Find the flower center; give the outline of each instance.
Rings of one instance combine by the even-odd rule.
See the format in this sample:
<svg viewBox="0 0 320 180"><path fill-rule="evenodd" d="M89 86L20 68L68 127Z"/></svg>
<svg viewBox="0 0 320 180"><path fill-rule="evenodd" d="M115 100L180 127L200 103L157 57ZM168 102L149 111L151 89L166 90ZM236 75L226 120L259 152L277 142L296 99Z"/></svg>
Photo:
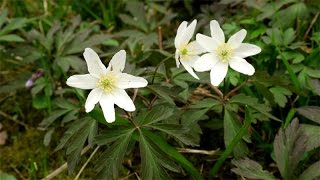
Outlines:
<svg viewBox="0 0 320 180"><path fill-rule="evenodd" d="M218 59L223 62L228 62L231 58L233 54L233 49L227 44L225 43L221 45L217 48L216 52L218 56Z"/></svg>
<svg viewBox="0 0 320 180"><path fill-rule="evenodd" d="M109 93L115 89L115 84L117 80L117 77L112 73L108 73L110 74L103 75L99 80L97 83L97 86L102 89L105 93Z"/></svg>
<svg viewBox="0 0 320 180"><path fill-rule="evenodd" d="M180 55L185 55L189 52L188 51L185 47L184 49L182 49L180 53L182 54Z"/></svg>

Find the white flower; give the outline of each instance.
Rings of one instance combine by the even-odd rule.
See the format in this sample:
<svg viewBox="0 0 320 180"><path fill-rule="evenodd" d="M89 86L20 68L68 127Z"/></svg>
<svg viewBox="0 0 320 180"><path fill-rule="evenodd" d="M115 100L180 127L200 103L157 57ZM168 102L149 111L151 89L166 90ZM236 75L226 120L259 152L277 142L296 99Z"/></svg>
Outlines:
<svg viewBox="0 0 320 180"><path fill-rule="evenodd" d="M85 104L85 108L86 112L92 111L95 105L99 102L103 112L106 121L110 123L115 121L115 113L114 104L127 111L135 111L135 106L133 102L124 89L131 88L136 88L143 87L147 86L148 82L144 78L140 77L133 76L122 72L125 66L126 52L123 50L120 51L113 56L107 68L104 66L96 52L89 48L86 48L83 54L87 64L89 74L79 75L74 75L68 78L66 84L72 87L83 89L92 89L88 96Z"/></svg>
<svg viewBox="0 0 320 180"><path fill-rule="evenodd" d="M197 75L194 72L192 68L195 62L199 57L198 55L202 53L205 50L195 41L194 41L190 43L189 42L192 37L194 33L197 22L197 20L195 20L188 26L187 27L187 22L183 21L178 28L176 37L175 38L175 48L176 46L175 58L177 67L179 68L180 62L184 67L194 78L199 79Z"/></svg>
<svg viewBox="0 0 320 180"><path fill-rule="evenodd" d="M211 70L210 75L211 82L214 86L218 86L222 82L226 75L228 70L229 65L234 70L247 75L253 75L255 71L254 67L243 58L250 56L260 53L261 51L260 47L250 44L246 43L242 43L246 35L246 31L244 28L235 34L225 43L225 38L224 34L217 21L213 20L210 23L211 37L206 36L201 34L196 34L196 40L208 53L202 55L194 65L194 69L199 72L207 71Z"/></svg>

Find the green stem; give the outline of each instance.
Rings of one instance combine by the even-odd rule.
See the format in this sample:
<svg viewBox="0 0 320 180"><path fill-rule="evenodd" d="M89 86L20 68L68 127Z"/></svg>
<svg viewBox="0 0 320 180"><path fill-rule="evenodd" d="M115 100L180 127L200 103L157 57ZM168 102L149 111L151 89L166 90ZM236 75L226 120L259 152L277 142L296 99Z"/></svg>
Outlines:
<svg viewBox="0 0 320 180"><path fill-rule="evenodd" d="M246 105L245 118L244 125L243 125L227 147L226 149L215 164L214 166L210 171L209 175L209 179L213 179L217 173L224 162L227 158L233 151L233 150L237 144L241 141L242 137L244 136L248 129L250 125L252 120L251 113L248 107Z"/></svg>
<svg viewBox="0 0 320 180"><path fill-rule="evenodd" d="M291 108L285 120L284 128L286 128L289 124L294 116L296 111L294 108Z"/></svg>
<svg viewBox="0 0 320 180"><path fill-rule="evenodd" d="M155 70L153 76L151 83L152 85L154 82L154 81L156 73L159 68L161 64L173 57L175 55L170 55L172 56L169 56L165 58L157 65Z"/></svg>

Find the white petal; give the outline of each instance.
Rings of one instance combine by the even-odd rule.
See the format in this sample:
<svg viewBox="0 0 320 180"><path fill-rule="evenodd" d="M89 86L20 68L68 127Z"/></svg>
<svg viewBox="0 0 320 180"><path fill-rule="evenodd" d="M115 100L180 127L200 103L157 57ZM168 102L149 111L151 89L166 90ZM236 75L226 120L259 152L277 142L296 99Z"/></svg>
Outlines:
<svg viewBox="0 0 320 180"><path fill-rule="evenodd" d="M246 61L246 60L239 57L233 57L229 62L231 68L234 69L234 70L247 75L251 75L250 76L254 74L255 70L253 66Z"/></svg>
<svg viewBox="0 0 320 180"><path fill-rule="evenodd" d="M116 85L117 87L121 89L134 88L138 88L147 86L148 83L147 80L141 77L134 76L126 73L120 73L118 76L118 81Z"/></svg>
<svg viewBox="0 0 320 180"><path fill-rule="evenodd" d="M179 50L176 50L175 55L176 64L177 68L179 68L180 62L179 60L180 56Z"/></svg>
<svg viewBox="0 0 320 180"><path fill-rule="evenodd" d="M84 57L86 61L88 68L88 72L92 75L98 78L102 75L106 73L107 71L106 67L104 66L99 57L97 53L93 50L89 48L86 48L84 53L83 54Z"/></svg>
<svg viewBox="0 0 320 180"><path fill-rule="evenodd" d="M122 89L117 89L119 90L114 91L112 94L114 98L114 103L119 107L127 111L129 111L131 112L136 110L135 106L133 102L126 92L126 91Z"/></svg>
<svg viewBox="0 0 320 180"><path fill-rule="evenodd" d="M227 62L223 62L219 61L220 62L217 62L211 70L210 75L211 84L215 86L217 86L222 82L226 75L228 70L228 64Z"/></svg>
<svg viewBox="0 0 320 180"><path fill-rule="evenodd" d="M256 55L257 54L261 52L261 48L255 45L246 43L242 43L238 48L234 50L234 56L235 56L243 58L250 56Z"/></svg>
<svg viewBox="0 0 320 180"><path fill-rule="evenodd" d="M68 78L66 84L69 86L82 89L92 89L96 88L96 84L98 80L98 79L93 76L90 74L85 74L83 75L74 75Z"/></svg>
<svg viewBox="0 0 320 180"><path fill-rule="evenodd" d="M218 61L218 59L215 54L211 53L208 53L203 55L199 58L198 58L196 62L194 63L193 68L197 71L199 72L208 71L214 67L214 66Z"/></svg>
<svg viewBox="0 0 320 180"><path fill-rule="evenodd" d="M122 72L125 66L126 57L126 53L125 50L121 50L115 54L112 58L109 64L108 69L111 68L110 70L117 72Z"/></svg>
<svg viewBox="0 0 320 180"><path fill-rule="evenodd" d="M239 31L238 32L231 36L227 43L229 45L235 49L239 47L244 39L247 33L248 32L244 29L243 29Z"/></svg>
<svg viewBox="0 0 320 180"><path fill-rule="evenodd" d="M206 50L200 46L200 45L197 41L193 41L189 43L186 48L189 55L191 54L192 55L198 55L205 52Z"/></svg>
<svg viewBox="0 0 320 180"><path fill-rule="evenodd" d="M206 50L206 51L211 52L215 51L219 44L216 40L211 37L203 35L198 33L196 36L196 40L200 45L200 46Z"/></svg>
<svg viewBox="0 0 320 180"><path fill-rule="evenodd" d="M97 104L101 98L101 96L103 92L100 88L96 88L92 90L89 94L86 100L85 107L85 109L87 113L91 111L92 111L95 106L95 104Z"/></svg>
<svg viewBox="0 0 320 180"><path fill-rule="evenodd" d="M182 35L180 39L177 43L178 46L176 47L180 47L180 46L188 44L188 43L192 37L194 33L197 22L197 20L193 20L193 22L184 30Z"/></svg>
<svg viewBox="0 0 320 180"><path fill-rule="evenodd" d="M211 37L215 38L218 42L224 43L225 41L225 37L224 33L219 24L216 20L212 20L210 23Z"/></svg>
<svg viewBox="0 0 320 180"><path fill-rule="evenodd" d="M180 41L181 41L181 36L182 38L183 33L187 27L187 22L185 21L183 21L179 26L177 30L177 34L176 35L175 40L174 44L175 42L175 47L177 48Z"/></svg>
<svg viewBox="0 0 320 180"><path fill-rule="evenodd" d="M191 62L188 63L188 60L187 61L182 60L181 63L187 71L188 73L193 76L194 78L199 79L199 77L194 72L191 66L192 66L191 64L192 64ZM194 58L194 59L197 59L197 58ZM193 61L192 59L191 61ZM190 65L189 63L191 63Z"/></svg>
<svg viewBox="0 0 320 180"><path fill-rule="evenodd" d="M108 94L107 96L107 94L103 94L99 102L103 112L105 118L108 123L111 123L115 121L115 116L114 101L112 95Z"/></svg>

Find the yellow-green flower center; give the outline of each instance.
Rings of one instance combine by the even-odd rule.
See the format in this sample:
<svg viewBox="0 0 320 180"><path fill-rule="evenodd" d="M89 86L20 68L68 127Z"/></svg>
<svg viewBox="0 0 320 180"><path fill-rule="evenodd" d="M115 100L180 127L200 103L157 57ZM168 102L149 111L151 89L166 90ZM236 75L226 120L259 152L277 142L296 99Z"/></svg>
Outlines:
<svg viewBox="0 0 320 180"><path fill-rule="evenodd" d="M181 50L181 55L186 55L188 52L189 51L185 48Z"/></svg>
<svg viewBox="0 0 320 180"><path fill-rule="evenodd" d="M233 54L233 49L227 44L225 43L221 45L217 48L216 52L218 56L218 59L223 62L228 62L231 58Z"/></svg>
<svg viewBox="0 0 320 180"><path fill-rule="evenodd" d="M102 89L105 93L109 93L115 89L115 85L117 80L117 77L112 73L108 73L110 74L103 75L99 80L97 83L97 86Z"/></svg>

